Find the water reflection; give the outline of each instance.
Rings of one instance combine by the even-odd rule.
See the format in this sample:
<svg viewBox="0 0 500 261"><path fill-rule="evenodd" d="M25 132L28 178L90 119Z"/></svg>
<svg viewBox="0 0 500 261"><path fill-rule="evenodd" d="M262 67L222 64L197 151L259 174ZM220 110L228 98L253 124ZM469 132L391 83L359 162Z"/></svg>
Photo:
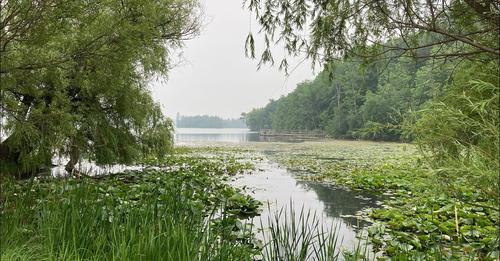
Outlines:
<svg viewBox="0 0 500 261"><path fill-rule="evenodd" d="M376 206L374 198L362 193L342 189L320 184L314 182L302 181L297 180L293 174L285 169L279 167L276 163L264 162L257 167L262 170L252 174L239 175L237 179L233 181L233 185L243 188L256 199L269 204L270 208L265 207L259 219L253 221L258 224L262 221L265 227L267 224L266 219L282 208L287 208L291 201L295 209L300 210L303 206L306 212L310 211L316 214L322 224L327 228L336 227L338 230L339 239L342 239L343 246L351 249L357 245L358 241L356 234L362 226L368 223L353 216L359 211L365 208Z"/></svg>
<svg viewBox="0 0 500 261"><path fill-rule="evenodd" d="M329 216L333 218L341 218L349 225L355 225L354 229L368 225L368 222L355 217L357 212L363 209L377 207L377 197L364 193L356 191L352 191L341 188L330 186L332 185L323 184L315 182L303 181L298 180L297 184L306 190L315 192L318 200L323 202L324 206L324 212Z"/></svg>
<svg viewBox="0 0 500 261"><path fill-rule="evenodd" d="M253 132L247 129L227 129L191 128L177 128L175 134L175 142L178 143L205 142L228 142L239 143L259 140L259 132Z"/></svg>

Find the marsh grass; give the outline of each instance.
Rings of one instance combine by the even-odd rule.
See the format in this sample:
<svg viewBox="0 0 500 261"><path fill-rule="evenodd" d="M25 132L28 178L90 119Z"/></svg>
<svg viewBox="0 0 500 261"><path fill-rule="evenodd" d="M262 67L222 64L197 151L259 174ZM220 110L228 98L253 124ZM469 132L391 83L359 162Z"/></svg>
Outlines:
<svg viewBox="0 0 500 261"><path fill-rule="evenodd" d="M188 158L187 156L174 159L168 162L169 170L147 170L114 175L97 180L85 178L81 180L67 179L33 179L24 181L2 180L0 198L0 260L218 260L371 260L375 259L367 246L367 240L360 240L353 249L342 248L342 238L336 225L326 227L315 214L304 208L294 208L292 203L288 208L272 211L265 226L261 222L261 228L264 232L263 246L257 242L251 224L244 224L244 220L257 215L258 202L224 183L224 176L231 175L249 167L236 161L215 158L210 160ZM445 260L455 257L449 252L455 250L437 245L428 249L426 253L420 253L420 249L407 250L399 249L391 255L397 260ZM398 229L398 237L386 238L386 234L371 234L369 242L373 244L375 239L383 240L390 248L408 238ZM401 215L393 215L387 210L381 210L380 219L400 220ZM493 252L481 257L488 261L498 259L498 252ZM447 213L436 209L436 215L441 216ZM464 214L461 207L458 212L459 218ZM465 231L466 226L460 226L461 231ZM487 245L499 245L497 241Z"/></svg>
<svg viewBox="0 0 500 261"><path fill-rule="evenodd" d="M40 204L39 208L34 210L24 201L28 198L21 198L11 206L15 207L15 211L3 212L1 223L2 231L1 260L8 260L248 260L253 250L248 246L230 238L223 229L211 226L207 216L194 205L192 201L173 189L161 201L154 197L143 198L138 206L129 207L107 205L99 195L99 189L88 184L76 184L63 200L49 201ZM222 222L226 222L225 217L221 217Z"/></svg>
<svg viewBox="0 0 500 261"><path fill-rule="evenodd" d="M35 183L22 186L28 192L22 196L2 202L0 260L261 260L305 261L310 260L374 260L373 254L369 252L367 241L362 239L351 249L343 248L338 225L325 226L317 215L304 207L297 209L291 201L289 206L270 212L266 222L261 222L261 226L264 245L261 249L254 244L254 237L251 224L244 224L232 216L234 206L225 201L207 211L200 209L193 198L188 197L179 189L183 186L167 187L165 192L156 191L138 198L133 195L120 203L110 195L102 197L102 188L92 183L69 181L46 181L55 187L50 194L42 196ZM439 249L431 256L445 260L446 254ZM399 257L410 260L415 254L398 253Z"/></svg>
<svg viewBox="0 0 500 261"><path fill-rule="evenodd" d="M267 218L267 222L261 221L261 226L263 241L267 243L263 247L262 253L265 260L275 260L298 261L314 260L321 261L350 260L369 260L368 245L366 240L358 239L358 244L351 249L348 249L343 246L343 239L339 233L339 223L333 223L329 225L323 223L316 213L306 209L303 205L298 212L292 201L290 201L289 206L272 211L268 204L269 213L272 213Z"/></svg>
<svg viewBox="0 0 500 261"><path fill-rule="evenodd" d="M113 175L77 180L70 178L38 178L22 181L3 179L1 184L0 205L0 260L226 260L249 260L259 250L251 244L251 233L244 233L245 226L238 228L239 217L256 215L257 201L241 194L237 190L222 182L225 176L241 170L244 166L235 161L222 159L216 161L178 157L169 160L167 169L134 171ZM219 211L225 215L216 215Z"/></svg>
<svg viewBox="0 0 500 261"><path fill-rule="evenodd" d="M255 260L260 258L268 260L360 260L362 255L350 253L343 258L337 227L324 227L315 214L303 208L296 212L291 202L288 209L283 208L269 217L268 223L269 227L264 228L261 222L261 228L269 232L264 237L265 246L261 249L254 244L255 235L251 224L246 224L234 217L236 206L227 199L209 208L200 208L198 202L183 191L183 186L175 183L163 187L164 192L153 186L152 192L144 194L134 194L129 187L127 196L123 197L113 189L103 190L102 184L96 184L89 181L70 180L31 181L22 185L25 194L10 196L2 201L1 230L2 243L0 247L2 260ZM51 189L40 189L48 185ZM357 259L348 259L354 255Z"/></svg>

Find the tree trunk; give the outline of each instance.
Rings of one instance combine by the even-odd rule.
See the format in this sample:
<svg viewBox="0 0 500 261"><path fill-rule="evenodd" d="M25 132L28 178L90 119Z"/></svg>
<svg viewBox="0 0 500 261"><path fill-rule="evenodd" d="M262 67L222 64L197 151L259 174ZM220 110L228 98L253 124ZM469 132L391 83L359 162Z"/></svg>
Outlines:
<svg viewBox="0 0 500 261"><path fill-rule="evenodd" d="M18 168L19 164L19 160L20 152L15 149L12 145L12 139L13 138L9 137L0 144L0 173L3 175L12 175L16 176L20 179L20 172Z"/></svg>
<svg viewBox="0 0 500 261"><path fill-rule="evenodd" d="M79 170L75 168L76 164L77 164L80 157L80 155L78 147L75 143L73 139L72 142L70 152L70 159L65 166L65 170L70 174L74 175L77 177L81 176L80 175Z"/></svg>
<svg viewBox="0 0 500 261"><path fill-rule="evenodd" d="M18 158L19 158L20 152L14 149L12 145L12 135L7 138L7 139L0 143L0 159L1 161L12 162L17 162Z"/></svg>

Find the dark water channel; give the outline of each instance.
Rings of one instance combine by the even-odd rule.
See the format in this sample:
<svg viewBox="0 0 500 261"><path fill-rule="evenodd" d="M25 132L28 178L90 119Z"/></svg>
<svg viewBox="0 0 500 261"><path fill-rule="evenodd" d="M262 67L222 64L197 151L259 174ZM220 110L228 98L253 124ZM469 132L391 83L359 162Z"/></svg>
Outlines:
<svg viewBox="0 0 500 261"><path fill-rule="evenodd" d="M364 228L369 223L361 219L357 214L364 209L378 206L376 197L366 193L348 190L321 183L301 180L293 171L288 170L269 160L268 153L263 152L264 160L257 163L257 171L251 174L243 174L238 176L231 182L234 186L242 188L256 199L264 203L261 215L252 222L259 227L261 221L266 228L268 217L277 213L281 208L289 209L291 203L297 213L303 208L305 212L309 211L315 215L326 229L336 227L338 239L342 241L340 248L352 249L358 245L359 240L357 236L363 234ZM248 142L300 142L304 140L286 139L278 137L259 137L259 134L245 129L177 129L175 139L177 145L196 145L211 144L215 142L244 144Z"/></svg>
<svg viewBox="0 0 500 261"><path fill-rule="evenodd" d="M236 177L232 184L238 187L243 188L256 199L264 203L261 216L252 222L259 225L262 221L265 228L269 215L273 215L282 208L289 208L291 202L296 212L299 212L303 207L305 212L310 211L316 215L320 222L327 230L336 227L339 241L342 241L340 248L352 249L358 245L358 240L357 235L363 234L363 228L370 223L355 215L360 211L367 208L377 207L377 198L373 196L362 192L352 191L317 182L300 180L294 173L286 169L282 168L277 164L269 161L264 161L257 166L260 170L250 174L243 174Z"/></svg>

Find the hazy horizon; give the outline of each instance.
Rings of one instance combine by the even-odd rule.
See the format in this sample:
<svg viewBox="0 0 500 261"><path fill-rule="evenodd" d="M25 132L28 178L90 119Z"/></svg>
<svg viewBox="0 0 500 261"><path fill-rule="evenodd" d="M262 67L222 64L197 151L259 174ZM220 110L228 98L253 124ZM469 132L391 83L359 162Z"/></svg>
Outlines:
<svg viewBox="0 0 500 261"><path fill-rule="evenodd" d="M160 102L165 113L174 120L177 113L185 116L200 115L212 115L224 118L238 118L242 112L247 112L256 107L262 107L271 99L276 99L294 90L299 82L313 78L313 71L309 61L302 62L287 78L284 72L278 70L277 63L274 67L264 66L257 71L258 58L262 49L259 41L256 36L256 59L252 60L246 57L244 53L244 43L251 26L255 37L258 32L259 28L253 16L246 10L242 8L242 1L221 0L217 1L203 1L203 7L206 21L199 36L186 42L182 49L184 64L175 67L170 71L168 80L153 82L151 86L153 96L156 101ZM298 65L303 58L289 58L290 69ZM275 61L281 61L283 51L278 48L274 48Z"/></svg>

